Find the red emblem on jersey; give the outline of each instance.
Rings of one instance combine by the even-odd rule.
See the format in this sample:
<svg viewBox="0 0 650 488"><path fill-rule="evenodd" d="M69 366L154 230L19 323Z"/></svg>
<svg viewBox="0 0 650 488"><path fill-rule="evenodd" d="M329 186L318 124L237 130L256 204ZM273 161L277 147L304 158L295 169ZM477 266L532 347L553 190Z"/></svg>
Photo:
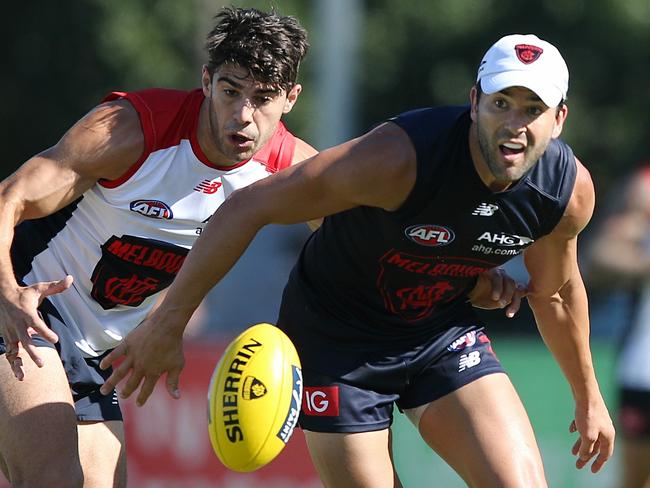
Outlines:
<svg viewBox="0 0 650 488"><path fill-rule="evenodd" d="M543 52L543 49L537 46L526 44L519 44L515 46L516 56L522 63L526 64L530 64L537 60Z"/></svg>
<svg viewBox="0 0 650 488"><path fill-rule="evenodd" d="M302 410L306 415L315 416L339 416L339 386L317 386L315 387L305 387L303 397Z"/></svg>

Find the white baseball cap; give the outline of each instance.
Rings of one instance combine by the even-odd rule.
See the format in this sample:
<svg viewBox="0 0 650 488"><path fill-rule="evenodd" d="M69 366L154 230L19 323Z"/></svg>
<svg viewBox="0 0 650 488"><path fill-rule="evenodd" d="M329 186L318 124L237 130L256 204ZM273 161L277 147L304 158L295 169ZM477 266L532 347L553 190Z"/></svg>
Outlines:
<svg viewBox="0 0 650 488"><path fill-rule="evenodd" d="M532 34L525 35L514 34L503 37L490 47L484 56L478 69L477 81L485 94L492 94L512 86L521 86L529 89L536 93L545 104L550 107L554 107L567 97L569 75L567 66L562 56L556 47Z"/></svg>

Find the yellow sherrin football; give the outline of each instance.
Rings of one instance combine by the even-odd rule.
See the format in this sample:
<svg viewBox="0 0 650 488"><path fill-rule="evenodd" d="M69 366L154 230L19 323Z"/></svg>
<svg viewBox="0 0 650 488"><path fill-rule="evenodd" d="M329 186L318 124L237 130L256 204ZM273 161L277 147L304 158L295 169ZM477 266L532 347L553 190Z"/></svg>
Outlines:
<svg viewBox="0 0 650 488"><path fill-rule="evenodd" d="M281 452L290 438L297 423L302 399L302 376L300 363L296 349L284 332L270 324L262 323L248 328L229 344L213 373L208 392L208 427L211 443L217 456L226 467L239 472L253 471L267 464Z"/></svg>

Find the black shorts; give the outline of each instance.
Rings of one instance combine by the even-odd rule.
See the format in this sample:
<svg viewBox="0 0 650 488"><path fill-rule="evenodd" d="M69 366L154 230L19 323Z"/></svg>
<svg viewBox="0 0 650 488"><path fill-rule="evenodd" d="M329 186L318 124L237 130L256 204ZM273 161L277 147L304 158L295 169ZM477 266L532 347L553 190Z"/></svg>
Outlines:
<svg viewBox="0 0 650 488"><path fill-rule="evenodd" d="M619 406L618 419L619 427L624 437L630 439L639 439L650 440L650 391L637 389L626 388L622 388L619 394Z"/></svg>
<svg viewBox="0 0 650 488"><path fill-rule="evenodd" d="M277 325L288 334L297 348L303 370L304 395L300 421L301 428L317 432L361 432L383 430L392 424L394 404L401 410L414 408L436 400L483 376L504 371L493 351L482 324L473 316L460 318L456 324L446 328L424 343L416 346L394 348L389 343L379 348L356 341L332 341L320 334L312 333L309 325L326 323L330 327L347 327L335 319L317 313L306 303L294 305L284 300Z"/></svg>
<svg viewBox="0 0 650 488"><path fill-rule="evenodd" d="M100 356L86 359L75 345L74 341L62 318L51 302L45 299L39 308L39 310L45 322L59 337L59 341L55 345L38 336L32 336L32 342L39 347L47 347L56 349L61 359L73 397L77 419L81 421L96 421L123 420L116 390L108 395L103 395L99 392L99 388L112 373L112 369L103 370L99 368L99 364L108 351ZM6 352L5 344L0 336L0 355Z"/></svg>

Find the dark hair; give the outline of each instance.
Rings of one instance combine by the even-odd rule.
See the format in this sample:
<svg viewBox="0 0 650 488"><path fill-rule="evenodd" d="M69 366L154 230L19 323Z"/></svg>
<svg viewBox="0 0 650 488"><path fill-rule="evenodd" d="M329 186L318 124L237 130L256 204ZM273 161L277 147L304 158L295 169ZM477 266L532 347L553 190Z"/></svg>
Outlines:
<svg viewBox="0 0 650 488"><path fill-rule="evenodd" d="M268 13L252 8L248 9L225 7L215 16L216 24L207 37L206 44L209 60L207 66L211 76L223 63L232 63L247 69L251 77L257 81L288 91L296 84L300 62L305 56L309 47L306 31L293 16L279 16L274 9Z"/></svg>

